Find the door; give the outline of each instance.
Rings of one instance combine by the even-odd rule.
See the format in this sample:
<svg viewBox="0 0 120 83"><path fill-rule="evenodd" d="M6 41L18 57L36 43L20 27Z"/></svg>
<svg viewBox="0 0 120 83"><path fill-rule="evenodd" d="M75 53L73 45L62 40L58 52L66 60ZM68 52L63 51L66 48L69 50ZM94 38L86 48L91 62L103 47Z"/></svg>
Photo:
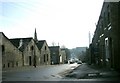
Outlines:
<svg viewBox="0 0 120 83"><path fill-rule="evenodd" d="M29 64L31 67L32 63L31 65L32 61L31 63L32 59L31 61L31 56L29 56Z"/></svg>

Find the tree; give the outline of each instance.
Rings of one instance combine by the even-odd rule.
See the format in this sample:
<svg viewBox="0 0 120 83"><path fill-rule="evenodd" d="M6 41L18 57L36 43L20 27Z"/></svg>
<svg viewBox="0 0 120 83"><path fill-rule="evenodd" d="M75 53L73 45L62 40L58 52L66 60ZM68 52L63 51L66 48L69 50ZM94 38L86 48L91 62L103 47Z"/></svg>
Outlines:
<svg viewBox="0 0 120 83"><path fill-rule="evenodd" d="M52 46L55 46L55 42L52 42Z"/></svg>

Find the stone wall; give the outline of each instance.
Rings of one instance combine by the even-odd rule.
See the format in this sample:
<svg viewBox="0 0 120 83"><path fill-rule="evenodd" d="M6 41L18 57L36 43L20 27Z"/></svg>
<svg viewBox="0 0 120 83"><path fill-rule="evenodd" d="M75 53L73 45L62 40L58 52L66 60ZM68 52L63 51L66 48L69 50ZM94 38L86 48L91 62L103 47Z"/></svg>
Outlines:
<svg viewBox="0 0 120 83"><path fill-rule="evenodd" d="M0 43L2 48L2 67L4 68L15 67L22 66L22 52L19 51L8 39L3 33L0 33L1 34L3 35L0 36L2 40L2 43Z"/></svg>
<svg viewBox="0 0 120 83"><path fill-rule="evenodd" d="M36 65L36 66L40 65L40 52L35 43L33 39L32 39L25 48L23 52L24 58L24 66L32 66Z"/></svg>
<svg viewBox="0 0 120 83"><path fill-rule="evenodd" d="M40 51L41 52L41 56L40 60L41 62L40 61L41 65L50 65L51 63L50 51L48 46L46 42L45 41Z"/></svg>
<svg viewBox="0 0 120 83"><path fill-rule="evenodd" d="M120 24L119 25L120 16L120 9L119 11L120 6L120 2L105 2L103 5L101 12L96 28L94 36L92 42L93 48L94 46L94 50L93 54L95 54L95 48L99 49L98 50L98 51L97 55L93 55L95 56L94 59L95 59L97 64L102 67L107 67L111 68L120 69L120 61L119 63L120 55L119 51L120 45L119 46L120 39L119 34L120 30L119 32Z"/></svg>

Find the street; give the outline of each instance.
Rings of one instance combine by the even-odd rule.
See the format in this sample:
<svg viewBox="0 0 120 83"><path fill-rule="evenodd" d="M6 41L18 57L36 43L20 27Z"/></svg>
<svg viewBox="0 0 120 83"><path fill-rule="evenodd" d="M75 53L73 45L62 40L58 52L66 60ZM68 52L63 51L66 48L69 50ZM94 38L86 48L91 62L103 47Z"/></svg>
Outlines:
<svg viewBox="0 0 120 83"><path fill-rule="evenodd" d="M75 69L71 72L65 76L65 79L73 79L74 80L75 79L87 81L119 81L120 77L120 73L114 70L113 70L106 68L100 68L94 65L89 65L85 63L83 63L83 64Z"/></svg>
<svg viewBox="0 0 120 83"><path fill-rule="evenodd" d="M41 66L35 68L33 67L23 68L19 69L21 68L16 69L4 70L2 75L3 81L47 81L45 80L50 81L57 80L57 81L62 79L62 75L63 75L68 72L72 70L78 66L80 65L78 64L62 64L60 65L55 65Z"/></svg>
<svg viewBox="0 0 120 83"><path fill-rule="evenodd" d="M41 66L34 68L35 67L30 67L14 69L15 68L8 70L4 70L3 72L3 76L2 74L3 81L119 81L120 75L119 73L113 70L102 69L95 68L94 66L89 65L85 63L81 64L74 63L72 64L67 64L55 65L51 65Z"/></svg>

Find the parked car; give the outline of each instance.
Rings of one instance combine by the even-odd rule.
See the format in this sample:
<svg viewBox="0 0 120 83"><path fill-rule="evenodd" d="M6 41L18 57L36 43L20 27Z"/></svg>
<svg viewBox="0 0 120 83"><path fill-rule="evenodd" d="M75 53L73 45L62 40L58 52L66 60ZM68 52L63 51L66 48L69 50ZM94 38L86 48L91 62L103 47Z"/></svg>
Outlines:
<svg viewBox="0 0 120 83"><path fill-rule="evenodd" d="M82 64L82 61L77 61L77 64Z"/></svg>
<svg viewBox="0 0 120 83"><path fill-rule="evenodd" d="M68 64L72 64L75 63L73 60L68 60Z"/></svg>

